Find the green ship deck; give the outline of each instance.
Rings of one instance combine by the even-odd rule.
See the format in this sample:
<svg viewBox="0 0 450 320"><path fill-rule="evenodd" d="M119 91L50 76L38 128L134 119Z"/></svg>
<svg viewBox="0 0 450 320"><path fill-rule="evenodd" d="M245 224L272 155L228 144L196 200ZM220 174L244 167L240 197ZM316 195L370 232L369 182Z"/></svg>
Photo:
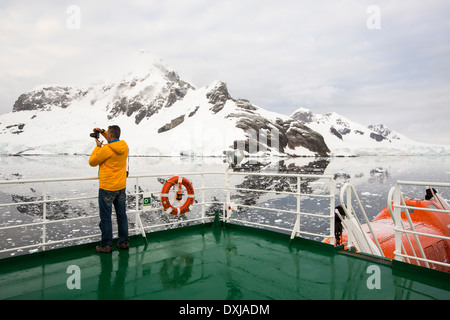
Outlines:
<svg viewBox="0 0 450 320"><path fill-rule="evenodd" d="M366 259L362 256L345 254L332 246L315 241L298 238L290 241L289 235L271 231L229 224L223 225L217 222L147 234L148 243L140 236L132 237L130 251L120 251L115 248L112 254L99 254L94 251L95 244L86 244L9 258L0 260L0 299L41 299L45 300L62 299L128 299L177 300L245 300L362 299L450 299L450 275L441 272L383 259Z"/></svg>

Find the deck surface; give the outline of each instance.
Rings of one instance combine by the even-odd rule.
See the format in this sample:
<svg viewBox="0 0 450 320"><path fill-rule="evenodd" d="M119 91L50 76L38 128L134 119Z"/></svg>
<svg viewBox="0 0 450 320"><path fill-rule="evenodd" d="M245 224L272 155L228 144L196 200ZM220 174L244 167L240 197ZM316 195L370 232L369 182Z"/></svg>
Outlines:
<svg viewBox="0 0 450 320"><path fill-rule="evenodd" d="M337 299L450 299L450 278L441 272L419 272L415 269L398 269L387 263L380 263L336 252L331 246L302 239L293 240L290 244L288 235L236 226L216 227L209 224L202 226L185 228L174 231L157 232L148 234L148 245L141 236L132 238L130 251L120 251L115 248L113 254L99 254L94 251L95 243L0 260L0 299L142 299L165 300L246 300Z"/></svg>

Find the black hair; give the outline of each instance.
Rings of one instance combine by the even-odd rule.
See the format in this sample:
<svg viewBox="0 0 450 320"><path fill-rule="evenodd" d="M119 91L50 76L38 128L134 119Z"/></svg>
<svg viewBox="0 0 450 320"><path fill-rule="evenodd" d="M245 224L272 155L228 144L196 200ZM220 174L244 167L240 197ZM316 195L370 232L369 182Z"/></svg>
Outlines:
<svg viewBox="0 0 450 320"><path fill-rule="evenodd" d="M118 139L120 138L121 131L120 127L116 125L113 125L108 127L108 133L110 133L111 134L113 138Z"/></svg>

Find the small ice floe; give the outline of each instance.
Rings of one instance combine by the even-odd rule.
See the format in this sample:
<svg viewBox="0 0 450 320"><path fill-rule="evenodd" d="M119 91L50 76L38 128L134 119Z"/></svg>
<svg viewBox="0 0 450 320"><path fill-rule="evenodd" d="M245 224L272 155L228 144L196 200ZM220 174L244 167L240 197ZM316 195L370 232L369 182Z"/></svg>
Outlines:
<svg viewBox="0 0 450 320"><path fill-rule="evenodd" d="M377 197L381 195L377 194L376 194L368 192L362 192L361 194L362 196L366 196L369 197L367 196Z"/></svg>
<svg viewBox="0 0 450 320"><path fill-rule="evenodd" d="M375 167L377 168L373 169L370 171L371 175L384 174L387 172L386 169L385 169L381 167Z"/></svg>
<svg viewBox="0 0 450 320"><path fill-rule="evenodd" d="M337 171L334 175L334 178L335 180L339 178L348 179L350 179L351 178L349 174L342 170Z"/></svg>

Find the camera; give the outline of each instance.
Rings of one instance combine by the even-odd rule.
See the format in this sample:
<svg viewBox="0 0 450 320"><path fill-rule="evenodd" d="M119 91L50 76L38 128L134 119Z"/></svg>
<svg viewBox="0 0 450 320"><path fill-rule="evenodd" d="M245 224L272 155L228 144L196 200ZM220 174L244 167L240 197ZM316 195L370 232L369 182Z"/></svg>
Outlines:
<svg viewBox="0 0 450 320"><path fill-rule="evenodd" d="M98 139L99 138L99 134L100 132L96 130L94 130L94 132L90 134L90 137Z"/></svg>

